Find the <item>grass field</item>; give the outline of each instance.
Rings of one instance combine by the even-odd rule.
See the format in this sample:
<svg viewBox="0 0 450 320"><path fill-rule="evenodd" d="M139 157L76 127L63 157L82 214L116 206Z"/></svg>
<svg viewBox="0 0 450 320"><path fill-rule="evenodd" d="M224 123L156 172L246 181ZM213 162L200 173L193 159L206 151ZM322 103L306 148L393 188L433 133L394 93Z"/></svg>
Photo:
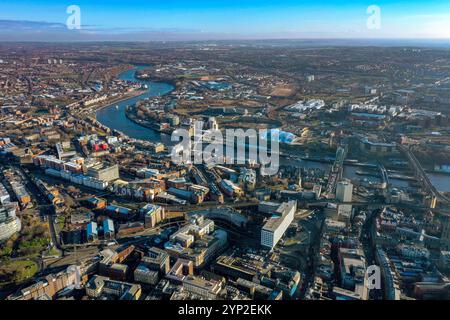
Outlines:
<svg viewBox="0 0 450 320"><path fill-rule="evenodd" d="M38 265L34 261L30 260L12 260L8 261L0 262L0 286L4 286L13 283L19 283L33 276L38 270Z"/></svg>

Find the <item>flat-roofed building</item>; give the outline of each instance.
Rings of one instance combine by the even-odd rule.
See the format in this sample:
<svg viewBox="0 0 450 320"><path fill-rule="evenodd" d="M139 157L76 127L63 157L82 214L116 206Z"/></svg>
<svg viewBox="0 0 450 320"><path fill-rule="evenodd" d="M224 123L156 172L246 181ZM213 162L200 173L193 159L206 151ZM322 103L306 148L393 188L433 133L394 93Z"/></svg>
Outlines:
<svg viewBox="0 0 450 320"><path fill-rule="evenodd" d="M182 283L182 282L186 276L192 276L194 273L194 264L191 260L183 259L179 258L175 263L169 272L166 276L166 278L176 283Z"/></svg>
<svg viewBox="0 0 450 320"><path fill-rule="evenodd" d="M353 209L352 205L344 204L338 204L337 207L337 220L348 224L351 221Z"/></svg>
<svg viewBox="0 0 450 320"><path fill-rule="evenodd" d="M297 201L290 201L288 202L282 203L269 219L266 222L262 228L261 233L261 245L268 248L273 249L282 237L289 226L292 222L297 208Z"/></svg>
<svg viewBox="0 0 450 320"><path fill-rule="evenodd" d="M251 296L254 299L263 300L261 299L267 300L271 296L274 291L273 289L267 287L257 283L240 278L236 279L236 284L237 288L245 292Z"/></svg>
<svg viewBox="0 0 450 320"><path fill-rule="evenodd" d="M153 270L148 266L146 264L140 263L136 268L134 272L134 281L139 282L144 284L155 285L159 282L160 277L158 271Z"/></svg>
<svg viewBox="0 0 450 320"><path fill-rule="evenodd" d="M156 226L156 224L157 224L165 220L166 216L164 207L157 205L151 204L147 204L139 210L140 216L144 218L144 224L145 228L152 228Z"/></svg>
<svg viewBox="0 0 450 320"><path fill-rule="evenodd" d="M343 248L339 248L338 256L340 267L341 280L341 284L344 289L350 290L354 292L359 296L361 300L368 300L368 291L366 269L366 263L364 253L362 249Z"/></svg>
<svg viewBox="0 0 450 320"><path fill-rule="evenodd" d="M235 280L239 278L245 279L249 281L253 281L257 277L258 271L255 267L238 258L233 257L229 256L223 255L218 257L216 261L212 266L212 271L217 274L225 276Z"/></svg>
<svg viewBox="0 0 450 320"><path fill-rule="evenodd" d="M117 164L109 166L102 164L88 168L87 175L103 181L109 182L115 180L119 179L119 167Z"/></svg>
<svg viewBox="0 0 450 320"><path fill-rule="evenodd" d="M170 270L170 258L168 254L163 250L155 247L152 247L148 252L148 257L144 257L146 263L154 267L155 270L159 270L162 274L167 274Z"/></svg>
<svg viewBox="0 0 450 320"><path fill-rule="evenodd" d="M226 231L222 230L215 230L214 224L213 220L205 219L203 215L197 214L188 215L190 223L186 225L170 236L170 241L167 241L164 245L167 252L172 256L186 259L194 262L194 267L198 268L209 261L220 253L228 245L228 236Z"/></svg>
<svg viewBox="0 0 450 320"><path fill-rule="evenodd" d="M109 278L101 276L96 275L86 284L86 292L89 297L94 299L99 298L104 295L108 297L112 297L121 300L138 300L141 295L141 286L137 284L133 284L109 279Z"/></svg>
<svg viewBox="0 0 450 320"><path fill-rule="evenodd" d="M221 290L221 283L216 281L211 280L207 280L203 278L191 275L184 278L183 281L183 288L189 292L200 296L205 299L213 300L217 298Z"/></svg>
<svg viewBox="0 0 450 320"><path fill-rule="evenodd" d="M134 272L134 279L139 282L152 285L156 285L163 276L170 272L170 257L165 251L155 247L152 247L148 252L148 256L143 256L138 266Z"/></svg>
<svg viewBox="0 0 450 320"><path fill-rule="evenodd" d="M336 199L341 202L352 202L353 185L350 181L346 180L342 180L344 181L339 181L336 187Z"/></svg>
<svg viewBox="0 0 450 320"><path fill-rule="evenodd" d="M49 274L37 280L36 282L29 286L21 289L7 297L6 300L36 300L42 298L40 297L52 298L56 296L58 292L65 289L70 286L78 284L77 281L77 275L80 270L78 266L71 266L73 267L55 274Z"/></svg>

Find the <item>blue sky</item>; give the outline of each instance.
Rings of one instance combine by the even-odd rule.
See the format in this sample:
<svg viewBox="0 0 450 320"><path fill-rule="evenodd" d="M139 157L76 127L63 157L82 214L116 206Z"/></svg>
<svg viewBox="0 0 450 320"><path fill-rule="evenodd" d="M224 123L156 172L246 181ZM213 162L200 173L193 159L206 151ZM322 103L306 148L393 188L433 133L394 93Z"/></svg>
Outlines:
<svg viewBox="0 0 450 320"><path fill-rule="evenodd" d="M0 0L0 20L33 21L57 23L65 23L68 16L65 9L70 5L78 5L81 10L82 32L93 34L125 32L130 33L154 31L162 31L192 34L212 34L219 38L223 36L241 38L375 38L450 38L450 0L444 0L374 0L366 1L360 0L298 1L286 0L174 0L134 0L130 1L122 0L73 0L69 1L53 0L38 1L32 0L7 1ZM366 22L369 16L366 11L368 5L378 5L381 10L381 28L376 30L367 29Z"/></svg>

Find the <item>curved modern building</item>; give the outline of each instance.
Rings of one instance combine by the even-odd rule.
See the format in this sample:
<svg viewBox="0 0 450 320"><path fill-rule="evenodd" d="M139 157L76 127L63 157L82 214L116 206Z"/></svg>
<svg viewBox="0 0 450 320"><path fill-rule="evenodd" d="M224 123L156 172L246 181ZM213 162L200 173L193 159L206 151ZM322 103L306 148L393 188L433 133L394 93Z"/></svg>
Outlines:
<svg viewBox="0 0 450 320"><path fill-rule="evenodd" d="M262 139L274 141L278 140L279 143L289 144L293 144L298 138L297 136L289 132L283 131L279 129L271 129L260 134L260 138Z"/></svg>

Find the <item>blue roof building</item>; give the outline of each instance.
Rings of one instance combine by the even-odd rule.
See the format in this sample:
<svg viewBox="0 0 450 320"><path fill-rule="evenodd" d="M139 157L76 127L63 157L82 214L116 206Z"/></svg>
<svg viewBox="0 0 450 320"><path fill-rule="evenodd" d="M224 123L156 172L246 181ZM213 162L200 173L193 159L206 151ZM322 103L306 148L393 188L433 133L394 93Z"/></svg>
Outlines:
<svg viewBox="0 0 450 320"><path fill-rule="evenodd" d="M104 236L105 238L109 238L114 237L115 233L114 225L113 220L109 219L105 219L103 222L103 226Z"/></svg>
<svg viewBox="0 0 450 320"><path fill-rule="evenodd" d="M98 239L98 227L96 222L90 222L87 226L87 231L86 229L87 235L87 240L89 241L93 241L97 239Z"/></svg>

